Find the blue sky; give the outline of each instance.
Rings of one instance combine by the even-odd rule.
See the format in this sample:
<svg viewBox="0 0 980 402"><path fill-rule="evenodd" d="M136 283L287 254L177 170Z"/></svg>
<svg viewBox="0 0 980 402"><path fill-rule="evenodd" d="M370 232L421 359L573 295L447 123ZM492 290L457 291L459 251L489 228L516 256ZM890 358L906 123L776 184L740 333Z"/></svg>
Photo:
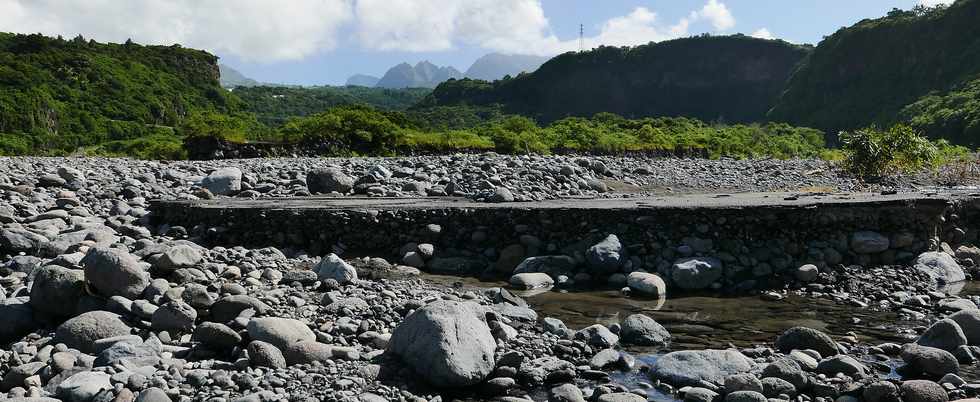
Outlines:
<svg viewBox="0 0 980 402"><path fill-rule="evenodd" d="M705 33L720 34L740 33L784 39L793 43L818 43L822 37L862 19L882 16L893 7L907 9L919 4L934 5L952 0L511 0L239 0L214 1L174 0L163 2L152 0L0 0L0 31L72 36L79 34L102 41L121 42L129 38L140 43L168 44L177 43L214 52L223 62L260 81L295 84L342 84L350 75L361 73L379 76L395 63L428 60L439 65L450 65L463 71L478 57L491 52L551 55L578 48L578 26L584 24L587 48L599 45L631 45Z"/></svg>

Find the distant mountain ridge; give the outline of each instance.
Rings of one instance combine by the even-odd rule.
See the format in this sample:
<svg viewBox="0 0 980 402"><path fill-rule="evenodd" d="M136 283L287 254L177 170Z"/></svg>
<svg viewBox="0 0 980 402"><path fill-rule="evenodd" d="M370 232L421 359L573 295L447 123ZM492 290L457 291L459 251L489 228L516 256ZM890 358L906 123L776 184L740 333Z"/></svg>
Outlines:
<svg viewBox="0 0 980 402"><path fill-rule="evenodd" d="M451 66L443 67L436 66L428 61L421 61L414 66L404 63L399 64L388 70L376 85L376 87L393 89L402 88L433 88L439 84L451 78L463 78L463 74Z"/></svg>
<svg viewBox="0 0 980 402"><path fill-rule="evenodd" d="M469 67L465 73L466 78L485 80L489 81L501 79L508 75L515 76L523 72L529 73L534 71L551 58L542 56L490 53L479 58Z"/></svg>
<svg viewBox="0 0 980 402"><path fill-rule="evenodd" d="M220 75L219 81L222 87L231 89L237 87L248 87L266 85L255 80L247 77L245 75L231 67L223 64L218 64Z"/></svg>

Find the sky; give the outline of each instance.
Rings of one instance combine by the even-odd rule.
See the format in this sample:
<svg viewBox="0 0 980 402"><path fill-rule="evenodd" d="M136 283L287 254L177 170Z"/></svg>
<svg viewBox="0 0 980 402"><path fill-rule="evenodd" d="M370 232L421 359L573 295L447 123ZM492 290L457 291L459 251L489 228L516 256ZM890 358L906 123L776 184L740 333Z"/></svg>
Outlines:
<svg viewBox="0 0 980 402"><path fill-rule="evenodd" d="M707 33L720 35L738 33L793 42L815 44L838 29L864 19L882 16L893 8L907 9L920 4L932 6L953 0L450 0L0 0L0 31L60 35L69 38L79 35L104 42L124 42L127 38L143 44L175 44L208 50L250 78L265 82L310 85L340 85L355 73L381 76L389 67L402 62L416 63L423 60L465 71L476 58L488 53L552 55L579 49L579 24L583 27L585 49L601 45L629 46Z"/></svg>

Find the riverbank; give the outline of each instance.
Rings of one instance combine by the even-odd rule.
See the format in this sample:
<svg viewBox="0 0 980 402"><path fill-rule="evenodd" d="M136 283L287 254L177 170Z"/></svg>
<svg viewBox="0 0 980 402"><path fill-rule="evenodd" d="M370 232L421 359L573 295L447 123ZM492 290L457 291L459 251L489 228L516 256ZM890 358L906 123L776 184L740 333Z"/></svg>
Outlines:
<svg viewBox="0 0 980 402"><path fill-rule="evenodd" d="M621 198L684 190L767 191L789 186L833 186L838 190L860 185L817 161L719 161L630 158L513 157L470 155L451 157L376 159L285 159L171 163L108 159L12 158L0 159L0 314L6 324L0 328L0 393L25 401L238 400L488 400L623 401L661 399L748 401L852 397L883 402L897 395L907 402L973 397L980 389L973 365L980 348L980 314L970 279L977 256L974 215L941 208L942 232L906 227L912 236L841 228L842 242L827 242L829 232L783 220L784 230L801 232L803 249L778 244L787 266L776 269L781 254L764 254L753 242L761 238L721 230L735 224L715 220L703 230L692 223L691 239L664 237L659 248L636 236L647 252L610 240L608 234L658 236L659 230L634 230L636 222L622 222L623 231L600 230L578 239L545 236L531 224L523 229L499 222L476 225L489 242L473 250L419 238L410 244L334 244L329 235L355 223L306 223L324 235L322 247L214 245L203 240L226 229L205 222L177 225L153 215L150 199L280 198L335 191L334 196L458 196L475 202L553 199L567 196ZM524 248L509 271L481 283L470 276L433 276L432 260L498 261L509 244L490 240L513 230ZM457 231L448 223L417 222L431 235L473 242L475 231ZM545 256L560 256L537 268L567 263L570 273L541 269L515 270ZM727 247L725 241L739 241L732 262L718 257L719 276L711 260ZM743 276L780 278L738 288ZM277 223L246 219L256 233ZM414 233L393 227L378 235L391 238ZM563 288L561 276L592 286ZM547 277L555 287L526 286ZM298 231L288 227L279 229L286 238ZM354 248L373 254L341 253ZM577 273L594 272L588 281Z"/></svg>

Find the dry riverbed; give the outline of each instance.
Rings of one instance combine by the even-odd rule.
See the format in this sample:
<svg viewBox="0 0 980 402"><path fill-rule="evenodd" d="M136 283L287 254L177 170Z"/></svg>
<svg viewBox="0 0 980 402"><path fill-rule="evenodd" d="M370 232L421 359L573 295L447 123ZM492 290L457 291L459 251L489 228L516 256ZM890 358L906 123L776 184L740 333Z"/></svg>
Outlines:
<svg viewBox="0 0 980 402"><path fill-rule="evenodd" d="M0 395L19 401L296 401L477 400L622 401L665 400L744 402L781 400L938 402L978 395L980 386L974 367L980 348L980 309L970 277L980 250L971 246L977 235L964 226L956 244L934 243L928 252L908 254L931 240L860 232L838 243L817 244L803 265L756 248L723 264L751 267L748 274L780 280L729 283L722 278L712 243L664 244L639 260L611 234L548 260L532 259L556 251L542 245L493 278L431 275L429 263L447 251L421 241L371 256L319 255L293 248L210 247L197 240L216 228L152 225L148 199L296 197L319 193L388 197L453 196L495 202L699 192L852 191L868 188L822 161L722 160L467 155L439 157L338 159L269 159L193 162L154 162L120 159L0 158ZM474 259L499 257L500 243ZM906 182L898 191L932 183ZM844 257L865 264L840 264Z"/></svg>

